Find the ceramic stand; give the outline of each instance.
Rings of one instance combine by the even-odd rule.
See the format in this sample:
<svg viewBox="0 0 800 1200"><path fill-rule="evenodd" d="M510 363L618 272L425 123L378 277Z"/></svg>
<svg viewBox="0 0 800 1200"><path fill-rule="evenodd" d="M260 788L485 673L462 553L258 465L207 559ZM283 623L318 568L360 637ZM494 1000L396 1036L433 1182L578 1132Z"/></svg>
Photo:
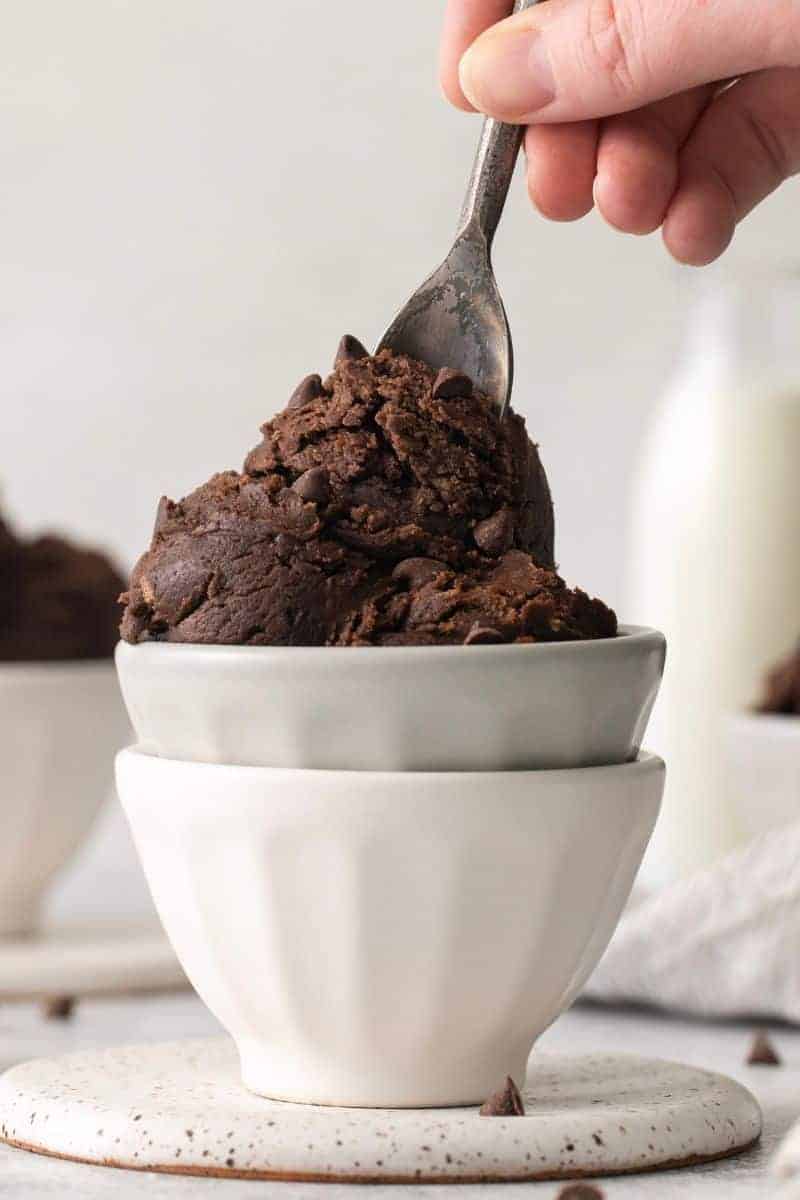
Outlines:
<svg viewBox="0 0 800 1200"><path fill-rule="evenodd" d="M758 1140L762 1126L759 1107L749 1091L725 1076L674 1063L625 1055L565 1056L533 1053L525 1089L525 1117L481 1118L476 1107L441 1109L349 1109L292 1104L260 1098L243 1089L233 1042L223 1038L125 1047L33 1061L16 1067L0 1079L0 1134L8 1144L44 1154L106 1166L203 1176L345 1182L459 1182L560 1179L657 1170L706 1162L741 1152Z"/></svg>

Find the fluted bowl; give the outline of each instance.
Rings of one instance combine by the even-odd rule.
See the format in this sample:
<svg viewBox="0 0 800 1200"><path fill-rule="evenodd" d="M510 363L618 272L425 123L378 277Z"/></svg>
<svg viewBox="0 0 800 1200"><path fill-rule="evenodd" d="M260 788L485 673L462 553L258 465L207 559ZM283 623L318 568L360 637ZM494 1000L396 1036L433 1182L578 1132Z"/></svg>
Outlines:
<svg viewBox="0 0 800 1200"><path fill-rule="evenodd" d="M258 1093L290 1101L378 1107L466 1104L483 1100L509 1074L522 1083L528 1055L537 1038L577 994L607 945L630 890L660 807L664 763L648 754L621 766L535 772L385 773L272 769L190 763L162 759L132 748L117 757L118 787L160 916L190 981L239 1046L244 1084Z"/></svg>

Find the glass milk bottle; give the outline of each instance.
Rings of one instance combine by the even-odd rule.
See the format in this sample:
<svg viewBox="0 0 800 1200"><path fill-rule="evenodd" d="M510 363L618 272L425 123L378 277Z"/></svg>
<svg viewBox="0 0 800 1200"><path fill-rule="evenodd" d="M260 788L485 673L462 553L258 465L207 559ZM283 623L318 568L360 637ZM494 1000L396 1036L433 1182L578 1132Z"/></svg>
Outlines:
<svg viewBox="0 0 800 1200"><path fill-rule="evenodd" d="M721 269L691 275L692 293L684 352L641 448L634 485L629 620L662 628L668 640L666 675L647 740L667 760L668 776L664 807L646 868L651 883L663 882L706 864L735 845L739 836L725 787L722 735L726 714L749 707L758 696L765 669L788 651L800 633L800 275Z"/></svg>

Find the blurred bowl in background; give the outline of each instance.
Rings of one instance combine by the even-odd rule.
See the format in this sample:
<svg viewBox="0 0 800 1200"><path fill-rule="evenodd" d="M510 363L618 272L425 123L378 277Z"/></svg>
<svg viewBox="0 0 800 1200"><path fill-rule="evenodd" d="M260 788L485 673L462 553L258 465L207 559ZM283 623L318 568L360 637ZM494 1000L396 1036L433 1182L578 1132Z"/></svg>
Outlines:
<svg viewBox="0 0 800 1200"><path fill-rule="evenodd" d="M129 738L130 729L112 660L66 662L0 663L0 917L0 936L19 936L35 931L44 894L51 879L82 844L112 784L114 754Z"/></svg>
<svg viewBox="0 0 800 1200"><path fill-rule="evenodd" d="M122 689L140 746L151 754L184 761L305 769L403 771L471 771L551 769L624 763L636 758L663 673L666 639L656 630L622 625L619 637L589 641L465 647L254 647L165 643L118 644L116 658Z"/></svg>
<svg viewBox="0 0 800 1200"><path fill-rule="evenodd" d="M724 780L729 801L739 829L750 838L800 819L800 716L768 714L752 712L733 715L726 719L724 733Z"/></svg>

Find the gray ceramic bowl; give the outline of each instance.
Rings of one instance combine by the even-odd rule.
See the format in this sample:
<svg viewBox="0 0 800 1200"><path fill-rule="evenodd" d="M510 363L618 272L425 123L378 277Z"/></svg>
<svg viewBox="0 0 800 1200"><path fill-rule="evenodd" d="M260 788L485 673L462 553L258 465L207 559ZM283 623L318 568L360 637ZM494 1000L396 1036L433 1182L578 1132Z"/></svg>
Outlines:
<svg viewBox="0 0 800 1200"><path fill-rule="evenodd" d="M385 648L239 647L150 643L118 646L117 662L123 693L141 746L150 753L167 758L234 765L339 770L465 771L556 768L619 764L636 758L662 677L666 640L658 631L635 627L622 627L618 638L583 642L490 646Z"/></svg>

